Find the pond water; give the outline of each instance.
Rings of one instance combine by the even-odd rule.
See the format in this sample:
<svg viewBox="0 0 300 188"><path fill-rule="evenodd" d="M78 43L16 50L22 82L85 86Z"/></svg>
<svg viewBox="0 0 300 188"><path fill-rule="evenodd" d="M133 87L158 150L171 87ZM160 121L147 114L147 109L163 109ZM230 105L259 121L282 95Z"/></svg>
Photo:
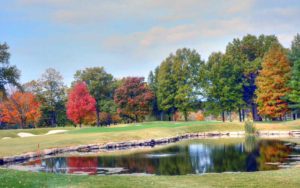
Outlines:
<svg viewBox="0 0 300 188"><path fill-rule="evenodd" d="M178 143L169 146L146 151L120 155L109 155L85 156L81 154L72 154L65 156L55 156L48 158L40 159L12 166L23 169L33 171L54 173L73 174L103 175L124 174L138 174L165 175L178 175L228 172L256 171L273 170L289 167L295 165L300 164L300 150L293 144L276 140L257 140L254 138L250 137L233 143L228 143L220 141L216 145L211 142L196 140L191 140Z"/></svg>

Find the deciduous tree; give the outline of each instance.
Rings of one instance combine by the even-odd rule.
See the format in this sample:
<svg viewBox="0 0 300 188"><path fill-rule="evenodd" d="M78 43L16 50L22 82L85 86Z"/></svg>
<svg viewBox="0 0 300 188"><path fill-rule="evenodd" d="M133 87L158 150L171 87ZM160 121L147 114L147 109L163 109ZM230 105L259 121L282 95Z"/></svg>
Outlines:
<svg viewBox="0 0 300 188"><path fill-rule="evenodd" d="M96 101L95 100L90 94L88 90L87 85L83 82L79 82L74 85L74 86L69 93L68 98L67 105L66 103L67 113L67 117L71 120L76 124L79 124L81 128L81 126L85 119L85 118L89 118L92 114L94 114L96 109L95 108Z"/></svg>
<svg viewBox="0 0 300 188"><path fill-rule="evenodd" d="M9 48L9 47L6 43L2 44L0 42L0 92L2 96L6 96L7 92L6 94L5 86L9 84L19 87L19 89L21 89L20 85L18 81L20 76L20 72L16 67L9 64L10 53L8 52Z"/></svg>
<svg viewBox="0 0 300 188"><path fill-rule="evenodd" d="M85 70L77 71L75 75L75 80L78 81L83 81L86 83L91 94L95 99L96 101L96 108L97 126L100 126L100 115L101 111L106 112L102 110L103 106L101 106L101 104L105 104L105 101L109 100L113 100L113 92L115 88L114 80L112 75L106 72L103 67L94 67L92 68L86 68Z"/></svg>
<svg viewBox="0 0 300 188"><path fill-rule="evenodd" d="M260 71L258 76L256 80L257 89L256 91L259 114L273 119L277 118L281 118L285 115L288 110L288 104L283 98L289 93L290 89L287 85L290 78L290 69L291 71L290 63L286 55L284 49L280 45L276 44L271 47L269 51L265 56L263 60L262 66L262 70Z"/></svg>
<svg viewBox="0 0 300 188"><path fill-rule="evenodd" d="M29 125L30 124L34 125L38 122L40 117L41 117L40 104L37 99L36 96L31 93L26 92L22 92L16 91L18 92L15 92L5 100L0 103L1 115L2 120L0 120L1 121L6 122L12 124L18 124L22 128Z"/></svg>
<svg viewBox="0 0 300 188"><path fill-rule="evenodd" d="M174 114L178 110L184 114L185 120L187 120L188 113L194 109L199 100L201 92L199 86L199 77L201 76L200 72L203 67L204 62L201 59L199 54L194 50L184 48L182 49L178 49L174 55L172 54L164 60L161 64L157 73L157 94L158 105L160 109L170 114Z"/></svg>
<svg viewBox="0 0 300 188"><path fill-rule="evenodd" d="M128 77L123 79L122 84L116 89L115 93L114 100L118 107L118 111L121 116L124 116L131 119L131 120L138 121L142 119L145 115L149 114L151 101L152 101L154 96L149 87L144 81L144 77Z"/></svg>
<svg viewBox="0 0 300 188"><path fill-rule="evenodd" d="M270 48L274 44L279 44L277 37L273 35L264 35L256 36L248 34L241 39L235 39L227 45L225 54L228 56L231 56L231 61L237 66L239 66L239 69L243 72L239 73L242 77L243 89L243 99L247 106L244 105L239 107L239 111L244 108L247 107L251 108L252 114L254 120L260 120L260 118L257 114L257 106L255 100L256 96L255 94L256 86L255 81L259 70L261 70L261 65L262 59L264 55ZM242 119L241 116L241 111L240 114L240 119Z"/></svg>

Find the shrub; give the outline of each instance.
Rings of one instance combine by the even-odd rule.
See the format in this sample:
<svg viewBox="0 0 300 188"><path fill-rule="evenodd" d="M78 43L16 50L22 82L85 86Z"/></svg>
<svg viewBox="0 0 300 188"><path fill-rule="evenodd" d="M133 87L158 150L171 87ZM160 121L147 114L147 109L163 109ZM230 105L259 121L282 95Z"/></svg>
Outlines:
<svg viewBox="0 0 300 188"><path fill-rule="evenodd" d="M245 133L248 134L255 134L256 130L253 122L251 121L246 121L245 124Z"/></svg>

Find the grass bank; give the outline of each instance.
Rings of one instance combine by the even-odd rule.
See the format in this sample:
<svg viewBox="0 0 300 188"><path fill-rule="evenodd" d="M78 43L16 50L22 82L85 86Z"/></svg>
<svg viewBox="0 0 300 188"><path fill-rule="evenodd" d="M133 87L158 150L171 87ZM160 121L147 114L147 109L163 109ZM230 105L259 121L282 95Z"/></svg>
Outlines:
<svg viewBox="0 0 300 188"><path fill-rule="evenodd" d="M8 156L25 153L31 151L37 151L37 146L39 145L41 149L60 147L74 146L84 144L105 144L111 142L118 142L134 140L154 139L175 136L186 133L197 132L224 131L244 131L243 123L235 123L225 122L227 123L209 121L199 122L193 121L195 122L148 122L136 124L114 126L110 127L92 128L67 128L71 130L65 134L45 135L33 137L21 138L17 137L10 139L0 140L0 156ZM291 130L300 129L300 120L292 121L281 123L257 123L256 126L258 130ZM25 132L34 133L39 132L40 135L54 129L33 129L31 130L1 130L0 133L1 137L6 137L12 134L17 134L17 132ZM55 129L61 129L60 127Z"/></svg>
<svg viewBox="0 0 300 188"><path fill-rule="evenodd" d="M300 169L296 168L273 171L266 171L246 173L231 173L209 174L197 176L198 175L172 176L89 176L67 175L62 175L16 171L12 170L0 169L0 187L63 187L107 187L105 188L114 187L120 187L124 188L129 187L149 187L161 188L170 187L174 188L181 187L241 187L245 188L250 187L278 188L285 187L293 188L300 187L300 183L299 179L300 175Z"/></svg>

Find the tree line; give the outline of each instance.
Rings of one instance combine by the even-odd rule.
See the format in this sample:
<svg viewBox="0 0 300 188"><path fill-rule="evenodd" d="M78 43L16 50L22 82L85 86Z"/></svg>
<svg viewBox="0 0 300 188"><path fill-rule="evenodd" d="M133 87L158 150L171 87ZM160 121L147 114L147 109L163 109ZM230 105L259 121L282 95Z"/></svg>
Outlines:
<svg viewBox="0 0 300 188"><path fill-rule="evenodd" d="M116 79L102 67L92 67L77 71L74 75L74 80L69 88L63 83L63 78L59 72L52 68L47 69L40 79L34 80L24 84L19 84L20 71L9 63L9 46L5 43L0 45L0 121L2 125L15 124L25 127L29 125L40 126L53 126L69 124L93 124L97 126L115 124L121 122L128 123L142 121L149 115L158 120L176 120L176 113L180 112L187 121L190 112L201 110L207 115L219 116L224 121L231 118L232 113L237 113L240 121L244 121L250 114L254 121L271 120L284 120L287 114L292 114L296 120L300 107L300 34L295 35L290 48L284 48L280 43L275 35L265 35L255 36L249 34L241 38L237 38L227 44L225 52L213 52L205 62L196 50L186 48L178 49L175 53L171 53L155 70L151 71L146 82L143 77L127 77L120 79ZM12 91L8 92L9 86L14 86Z"/></svg>

